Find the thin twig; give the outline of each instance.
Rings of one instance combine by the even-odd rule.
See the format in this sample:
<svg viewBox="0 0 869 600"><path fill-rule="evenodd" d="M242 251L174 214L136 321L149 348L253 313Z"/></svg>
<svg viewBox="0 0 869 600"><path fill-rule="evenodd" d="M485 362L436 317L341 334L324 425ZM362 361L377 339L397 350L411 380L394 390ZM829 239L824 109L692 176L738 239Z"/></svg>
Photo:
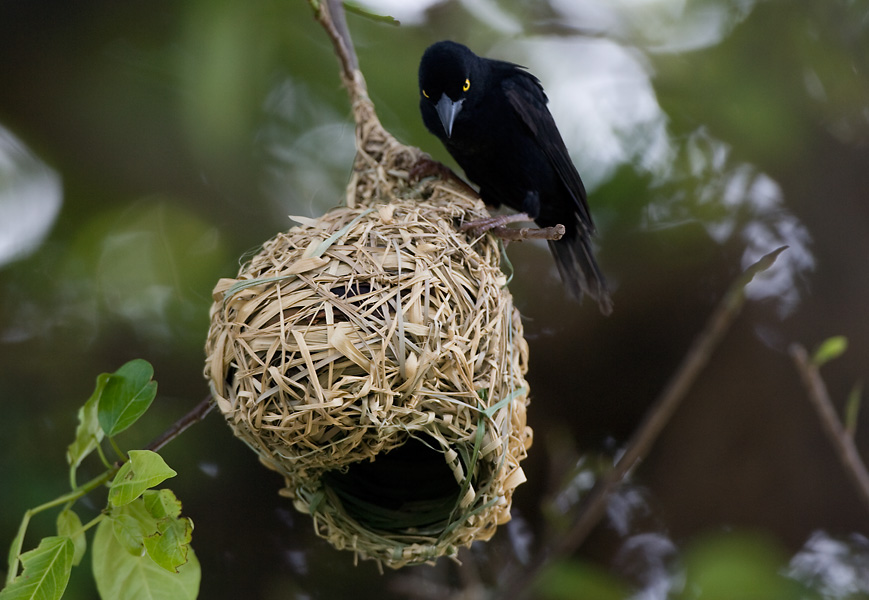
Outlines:
<svg viewBox="0 0 869 600"><path fill-rule="evenodd" d="M353 104L360 99L367 96L367 90L366 85L358 66L358 60L345 18L344 8L341 0L309 0L314 12L315 17L324 29L332 42L336 54L340 62L342 79L347 87Z"/></svg>
<svg viewBox="0 0 869 600"><path fill-rule="evenodd" d="M522 222L528 222L532 220L530 216L526 213L515 213L507 215L499 215L473 221L466 222L461 225L459 230L465 232L469 231L476 233L481 233L497 227L504 226L511 223Z"/></svg>
<svg viewBox="0 0 869 600"><path fill-rule="evenodd" d="M336 48L342 63L345 72L350 75L359 68L358 64L358 60L346 21L345 12L342 0L325 0L330 14L331 20L338 35L337 38Z"/></svg>
<svg viewBox="0 0 869 600"><path fill-rule="evenodd" d="M802 345L794 343L790 346L789 351L800 374L810 400L817 412L820 420L846 472L856 487L861 499L869 510L869 473L859 454L853 439L847 432L836 412L824 382L820 375L818 366L810 359L806 350Z"/></svg>
<svg viewBox="0 0 869 600"><path fill-rule="evenodd" d="M515 228L505 227L510 223L531 221L530 217L524 212L507 215L499 215L464 223L459 227L460 231L479 235L487 231L506 241L521 241L529 239L559 240L565 235L565 226L560 224L551 227Z"/></svg>
<svg viewBox="0 0 869 600"><path fill-rule="evenodd" d="M555 226L539 228L535 227L511 228L503 226L496 227L489 231L493 234L504 241L515 241L519 242L530 239L541 239L553 241L561 239L565 233L565 227L560 224Z"/></svg>
<svg viewBox="0 0 869 600"><path fill-rule="evenodd" d="M210 394L186 414L179 419L162 434L146 446L145 449L157 452L191 426L203 420L210 412L215 407Z"/></svg>
<svg viewBox="0 0 869 600"><path fill-rule="evenodd" d="M787 248L783 246L766 255L747 269L730 287L708 320L703 330L695 339L676 372L650 408L628 443L626 450L614 467L605 477L597 482L579 509L579 516L570 529L549 553L541 553L530 567L518 579L502 589L502 598L527 598L539 573L552 559L564 557L577 549L592 531L605 512L608 498L623 479L647 454L722 340L739 313L745 299L744 288L755 276L771 267L779 254Z"/></svg>

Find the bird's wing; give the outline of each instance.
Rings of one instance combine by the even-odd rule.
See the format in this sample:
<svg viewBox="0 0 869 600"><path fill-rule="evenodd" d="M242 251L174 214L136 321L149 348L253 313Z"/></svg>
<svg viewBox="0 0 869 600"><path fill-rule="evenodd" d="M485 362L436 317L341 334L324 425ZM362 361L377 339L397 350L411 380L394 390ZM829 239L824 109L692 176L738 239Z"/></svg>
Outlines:
<svg viewBox="0 0 869 600"><path fill-rule="evenodd" d="M528 128L539 146L555 169L559 177L574 200L578 220L586 233L593 234L594 228L586 198L586 191L579 175L571 160L562 138L553 118L546 105L548 100L538 79L529 73L515 66L512 76L505 78L502 83L503 90L512 108Z"/></svg>

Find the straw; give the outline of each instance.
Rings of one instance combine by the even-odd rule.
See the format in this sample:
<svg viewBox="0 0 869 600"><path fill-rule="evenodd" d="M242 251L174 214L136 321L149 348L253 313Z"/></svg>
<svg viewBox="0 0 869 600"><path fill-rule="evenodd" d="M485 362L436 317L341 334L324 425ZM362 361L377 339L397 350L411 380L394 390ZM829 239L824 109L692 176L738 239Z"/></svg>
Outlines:
<svg viewBox="0 0 869 600"><path fill-rule="evenodd" d="M482 203L457 184L432 178L413 183L407 173L422 155L419 150L401 145L381 127L368 100L354 104L357 121L357 156L345 206L336 208L317 219L294 218L299 225L267 241L233 279L221 279L215 288L205 370L215 401L237 437L246 442L267 466L283 474L287 485L282 494L292 499L296 508L312 516L316 533L336 546L394 568L456 555L459 548L492 536L498 525L509 521L513 490L525 480L520 464L531 444L532 432L526 424L528 348L500 266L503 248L493 236L471 237L457 230L461 223L489 216Z"/></svg>

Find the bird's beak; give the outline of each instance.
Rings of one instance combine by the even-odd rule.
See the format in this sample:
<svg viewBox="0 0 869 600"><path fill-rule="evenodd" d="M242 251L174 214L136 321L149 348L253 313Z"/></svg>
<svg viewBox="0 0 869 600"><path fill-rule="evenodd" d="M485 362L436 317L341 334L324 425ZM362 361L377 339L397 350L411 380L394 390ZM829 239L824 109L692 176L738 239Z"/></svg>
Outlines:
<svg viewBox="0 0 869 600"><path fill-rule="evenodd" d="M453 102L444 92L436 105L436 109L448 138L451 137L452 130L454 121L461 108L464 98Z"/></svg>

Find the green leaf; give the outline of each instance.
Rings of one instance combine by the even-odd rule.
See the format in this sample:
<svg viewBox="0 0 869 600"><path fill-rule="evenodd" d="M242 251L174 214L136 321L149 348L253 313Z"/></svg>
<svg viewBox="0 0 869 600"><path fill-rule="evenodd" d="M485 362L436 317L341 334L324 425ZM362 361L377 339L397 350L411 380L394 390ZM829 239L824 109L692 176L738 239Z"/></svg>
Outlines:
<svg viewBox="0 0 869 600"><path fill-rule="evenodd" d="M842 355L846 350L849 342L845 336L834 336L823 341L815 352L812 358L812 362L818 367Z"/></svg>
<svg viewBox="0 0 869 600"><path fill-rule="evenodd" d="M156 395L157 383L152 381L153 373L153 368L147 361L140 359L134 359L118 369L115 373L111 374L104 388L99 402L98 411L99 424L107 436L114 436L128 428L146 412Z"/></svg>
<svg viewBox="0 0 869 600"><path fill-rule="evenodd" d="M122 547L129 553L135 556L143 555L144 549L144 539L148 534L145 524L135 517L129 514L117 514L110 519L112 526L112 530L118 544ZM152 525L156 530L156 522L152 520ZM122 508L136 504L135 502Z"/></svg>
<svg viewBox="0 0 869 600"><path fill-rule="evenodd" d="M67 462L74 470L78 467L84 458L90 454L103 439L104 433L98 418L98 408L100 399L104 389L111 375L105 372L97 377L96 386L91 396L78 411L78 423L75 440L69 446L67 450Z"/></svg>
<svg viewBox="0 0 869 600"><path fill-rule="evenodd" d="M534 596L548 600L614 600L627 598L631 595L624 585L603 569L590 564L578 561L560 561L552 564L543 572L538 581L537 586L538 595Z"/></svg>
<svg viewBox="0 0 869 600"><path fill-rule="evenodd" d="M181 504L171 490L147 490L143 496L126 505L113 509L111 517L114 535L118 544L134 556L139 556L146 552L159 566L173 573L188 560L187 556L193 528L192 521L186 518L180 518Z"/></svg>
<svg viewBox="0 0 869 600"><path fill-rule="evenodd" d="M160 484L170 477L174 477L177 473L167 465L160 455L154 452L146 450L133 450L129 451L130 460L121 467L115 477L110 487L109 494L109 501L112 506L122 506L131 502L140 496L146 490Z"/></svg>
<svg viewBox="0 0 869 600"><path fill-rule="evenodd" d="M156 529L153 534L145 538L144 543L145 548L154 561L164 568L173 572L187 561L187 553L191 539L193 527L192 521L187 518L180 518L182 506L172 490L166 489L159 490L148 490L143 495L143 502L146 509L152 518L156 520Z"/></svg>
<svg viewBox="0 0 869 600"><path fill-rule="evenodd" d="M131 554L138 556L144 554L144 539L148 536L157 533L157 520L153 518L145 507L143 500L139 498L130 503L112 510L110 517L112 524L112 529L118 543L122 546Z"/></svg>
<svg viewBox="0 0 869 600"><path fill-rule="evenodd" d="M110 516L117 542L133 555L140 555L145 552L144 543L145 538L158 533L158 519L153 516L146 506L148 495L159 495L159 491L149 490L144 493L143 497L123 506L112 509Z"/></svg>
<svg viewBox="0 0 869 600"><path fill-rule="evenodd" d="M711 600L729 600L736 598L743 600L762 600L805 597L796 581L789 579L782 574L783 565L787 565L787 558L784 552L771 541L759 535L739 533L730 533L699 539L687 547L683 557L685 572L684 593L676 597L683 599L701 598Z"/></svg>
<svg viewBox="0 0 869 600"><path fill-rule="evenodd" d="M7 557L7 563L8 567L7 572L7 576L9 576L9 572L14 570L17 573L20 551L23 546L23 538L26 533L26 523L23 523L19 528L18 532L11 542Z"/></svg>
<svg viewBox="0 0 869 600"><path fill-rule="evenodd" d="M68 537L73 541L74 547L74 555L72 565L78 566L86 551L87 543L82 527L81 521L77 514L72 510L68 508L58 514L56 526L59 536Z"/></svg>
<svg viewBox="0 0 869 600"><path fill-rule="evenodd" d="M356 14L376 22L384 23L389 25L400 26L400 21L391 16L378 14L368 10L358 4L344 1L343 6L347 12Z"/></svg>
<svg viewBox="0 0 869 600"><path fill-rule="evenodd" d="M187 563L193 528L192 521L188 518L167 518L158 522L158 533L145 538L144 546L152 560L166 570L172 572L177 572L180 567Z"/></svg>
<svg viewBox="0 0 869 600"><path fill-rule="evenodd" d="M42 538L38 547L21 555L21 561L24 571L0 592L0 600L57 600L62 596L66 588L72 567L75 550L71 539L64 535Z"/></svg>
<svg viewBox="0 0 869 600"><path fill-rule="evenodd" d="M171 572L161 567L146 553L134 556L124 550L113 534L109 519L105 520L98 526L93 542L93 574L102 600L193 600L197 597L201 575L200 566L192 548L188 548L187 563L180 567L177 573Z"/></svg>
<svg viewBox="0 0 869 600"><path fill-rule="evenodd" d="M181 512L182 506L172 490L168 489L163 489L159 490L149 490L144 493L143 498L145 507L152 517L159 519L167 517L172 518L178 518Z"/></svg>

